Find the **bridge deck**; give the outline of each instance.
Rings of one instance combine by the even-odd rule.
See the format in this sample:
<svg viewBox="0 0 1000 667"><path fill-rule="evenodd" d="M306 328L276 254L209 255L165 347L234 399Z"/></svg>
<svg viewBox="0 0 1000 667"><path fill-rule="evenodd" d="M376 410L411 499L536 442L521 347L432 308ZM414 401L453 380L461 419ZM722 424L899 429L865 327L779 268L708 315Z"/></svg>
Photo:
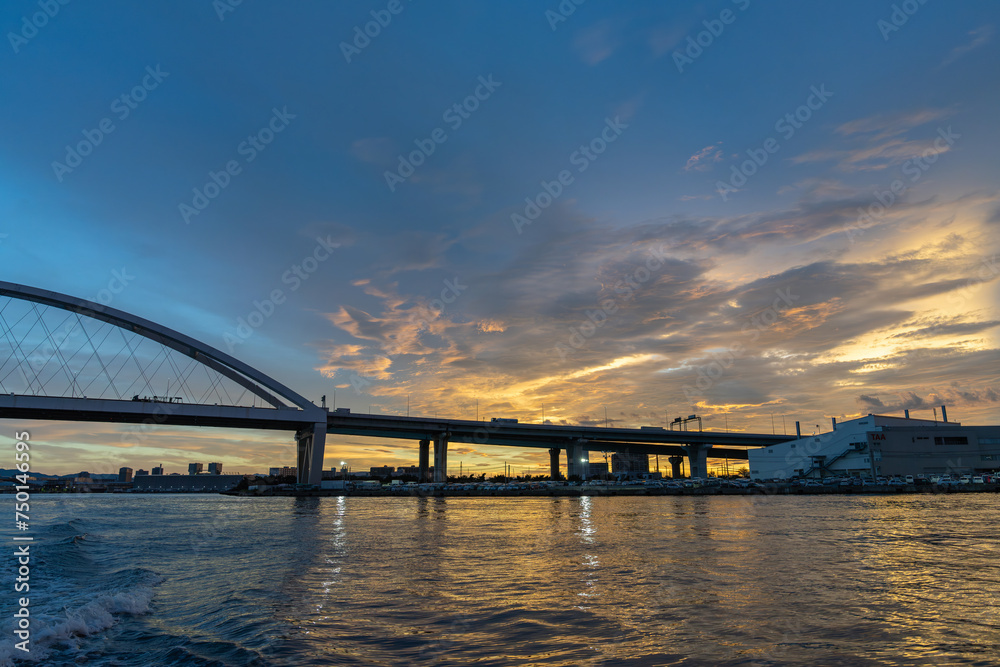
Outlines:
<svg viewBox="0 0 1000 667"><path fill-rule="evenodd" d="M327 433L415 440L434 439L443 435L452 443L463 443L518 447L559 448L580 444L591 451L625 451L654 454L684 454L683 445L706 445L711 447L709 455L713 457L746 458L746 450L737 448L765 446L787 441L789 437L768 434L673 431L658 428L632 429L521 423L482 422L478 421L343 413L333 412L328 417Z"/></svg>
<svg viewBox="0 0 1000 667"><path fill-rule="evenodd" d="M708 447L708 456L716 458L747 459L747 447L766 446L786 441L789 437L766 434L678 431L656 428L637 429L498 422L327 412L327 433L334 434L414 440L434 440L442 436L452 443L552 449L579 446L591 451L622 451L660 455L686 455L685 445L703 445ZM201 426L295 431L312 422L311 416L296 408L265 408L126 400L0 395L0 418L164 425Z"/></svg>
<svg viewBox="0 0 1000 667"><path fill-rule="evenodd" d="M173 425L260 429L294 431L310 420L297 408L263 408L122 400L79 398L63 398L9 395L0 395L0 419L16 419Z"/></svg>

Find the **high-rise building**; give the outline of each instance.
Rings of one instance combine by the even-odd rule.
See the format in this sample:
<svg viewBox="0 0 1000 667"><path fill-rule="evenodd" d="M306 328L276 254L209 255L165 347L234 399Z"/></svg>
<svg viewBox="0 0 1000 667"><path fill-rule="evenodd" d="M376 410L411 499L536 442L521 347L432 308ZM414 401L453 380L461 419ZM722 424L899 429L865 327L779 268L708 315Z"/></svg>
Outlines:
<svg viewBox="0 0 1000 667"><path fill-rule="evenodd" d="M273 467L269 469L269 475L273 477L283 477L287 476L296 477L297 475L297 467L289 467Z"/></svg>
<svg viewBox="0 0 1000 667"><path fill-rule="evenodd" d="M199 474L203 472L203 463L189 463L188 470L188 475L195 475Z"/></svg>
<svg viewBox="0 0 1000 667"><path fill-rule="evenodd" d="M637 476L649 472L649 458L647 454L623 452L616 452L612 454L611 464L613 474L622 474L630 476Z"/></svg>
<svg viewBox="0 0 1000 667"><path fill-rule="evenodd" d="M127 483L132 482L133 478L133 469L128 467L121 467L118 473L118 482Z"/></svg>
<svg viewBox="0 0 1000 667"><path fill-rule="evenodd" d="M149 472L146 470L142 469L138 469L135 473L135 477L142 476L148 476Z"/></svg>
<svg viewBox="0 0 1000 667"><path fill-rule="evenodd" d="M588 462L588 479L606 479L608 471L607 463L603 461L598 462Z"/></svg>
<svg viewBox="0 0 1000 667"><path fill-rule="evenodd" d="M162 464L160 466L154 467L152 469L151 474L154 475L163 475L164 473L163 467Z"/></svg>
<svg viewBox="0 0 1000 667"><path fill-rule="evenodd" d="M217 475L222 473L223 464L220 462L211 462L208 466L208 473Z"/></svg>

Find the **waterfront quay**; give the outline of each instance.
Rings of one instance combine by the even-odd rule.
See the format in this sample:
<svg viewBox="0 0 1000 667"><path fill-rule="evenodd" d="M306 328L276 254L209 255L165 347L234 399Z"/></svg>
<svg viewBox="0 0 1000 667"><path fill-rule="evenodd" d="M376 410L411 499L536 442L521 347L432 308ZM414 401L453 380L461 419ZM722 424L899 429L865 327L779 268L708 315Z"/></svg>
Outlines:
<svg viewBox="0 0 1000 667"><path fill-rule="evenodd" d="M860 495L979 493L1000 493L1000 482L968 483L946 483L880 484L857 480L845 480L837 478L835 483L822 484L804 483L800 481L742 482L700 482L694 479L678 482L626 483L554 483L550 482L458 484L432 483L405 485L349 485L340 489L270 489L264 492L228 492L228 495L317 497L322 496L375 497L428 497L581 496L717 496L790 495Z"/></svg>

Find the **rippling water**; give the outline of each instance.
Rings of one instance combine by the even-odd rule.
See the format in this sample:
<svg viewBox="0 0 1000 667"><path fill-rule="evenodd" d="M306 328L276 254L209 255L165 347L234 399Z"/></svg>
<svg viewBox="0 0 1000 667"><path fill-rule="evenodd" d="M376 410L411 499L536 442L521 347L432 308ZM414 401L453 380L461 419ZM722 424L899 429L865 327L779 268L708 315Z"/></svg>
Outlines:
<svg viewBox="0 0 1000 667"><path fill-rule="evenodd" d="M1000 665L1000 515L996 495L928 496L488 498L241 498L205 495L35 496L32 505L32 661L47 665L509 665ZM7 620L0 664L12 664L12 629ZM14 607L12 568L8 568L4 619Z"/></svg>

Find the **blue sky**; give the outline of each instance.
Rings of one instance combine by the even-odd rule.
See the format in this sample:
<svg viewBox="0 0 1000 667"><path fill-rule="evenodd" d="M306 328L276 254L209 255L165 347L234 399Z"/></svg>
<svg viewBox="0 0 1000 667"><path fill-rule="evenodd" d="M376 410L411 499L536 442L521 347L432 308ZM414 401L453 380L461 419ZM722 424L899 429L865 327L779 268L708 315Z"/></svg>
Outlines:
<svg viewBox="0 0 1000 667"><path fill-rule="evenodd" d="M0 9L4 140L0 154L3 278L91 299L121 270L133 277L111 304L227 350L227 337L276 288L288 299L232 353L312 398L337 391L338 406L392 413L432 414L498 416L569 423L603 422L605 409L622 426L661 423L665 414L704 414L708 428L770 431L771 414L806 423L948 403L951 418L971 423L998 423L998 405L997 128L1000 9L992 2L842 2L823 5L761 2L583 3L557 21L560 3L264 2L187 1L161 6L71 2L58 8L17 0ZM120 451L113 426L38 425L67 472L122 459L137 467L205 459L250 472L293 460L282 435L173 431L151 436L148 451ZM328 457L372 465L415 460L415 443L335 439ZM505 457L527 467L543 464L544 453L471 447L452 459L499 472ZM295 287L294 268L315 251L320 240L338 247ZM415 150L419 167L399 171Z"/></svg>

